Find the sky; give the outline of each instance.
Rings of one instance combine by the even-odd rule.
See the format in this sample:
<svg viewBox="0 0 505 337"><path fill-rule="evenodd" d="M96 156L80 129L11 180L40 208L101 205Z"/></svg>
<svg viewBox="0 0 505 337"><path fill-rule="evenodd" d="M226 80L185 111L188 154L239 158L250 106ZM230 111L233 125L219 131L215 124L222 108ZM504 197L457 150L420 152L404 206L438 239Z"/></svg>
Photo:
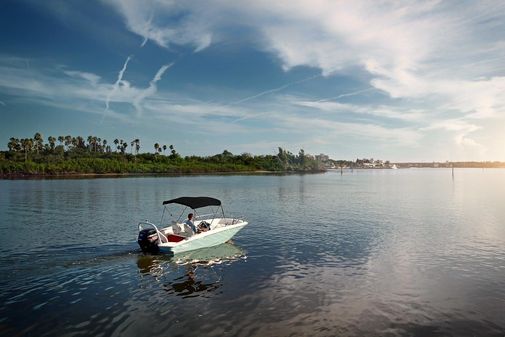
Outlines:
<svg viewBox="0 0 505 337"><path fill-rule="evenodd" d="M111 142L116 138L128 141L140 138L142 152L154 151L153 143L173 145L181 155L212 155L227 150L233 153L276 154L279 146L296 153L302 148L309 154L326 153L333 159L374 158L395 161L505 161L505 1L338 1L334 0L246 1L103 0L73 1L2 0L0 7L0 149L6 149L9 137L26 138L39 131L44 137L64 135L83 136L95 135Z"/></svg>

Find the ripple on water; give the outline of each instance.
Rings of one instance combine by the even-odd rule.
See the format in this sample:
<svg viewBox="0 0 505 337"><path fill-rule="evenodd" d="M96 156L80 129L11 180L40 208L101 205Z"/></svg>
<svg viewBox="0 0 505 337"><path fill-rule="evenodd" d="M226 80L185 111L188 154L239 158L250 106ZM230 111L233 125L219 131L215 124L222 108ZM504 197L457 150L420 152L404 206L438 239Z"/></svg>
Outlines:
<svg viewBox="0 0 505 337"><path fill-rule="evenodd" d="M275 336L337 335L432 336L505 335L505 229L505 210L502 206L505 197L505 176L501 171L464 171L456 180L446 179L445 171L395 170L399 172L363 171L341 175L197 177L10 182L0 181L0 236L6 239L0 250L0 335L185 336L192 335ZM158 219L161 201L182 195L218 195L228 203L227 208L243 213L251 224L236 236L235 248L226 247L172 258L139 254L135 242L135 222L140 218ZM32 245L25 245L27 239L34 240Z"/></svg>

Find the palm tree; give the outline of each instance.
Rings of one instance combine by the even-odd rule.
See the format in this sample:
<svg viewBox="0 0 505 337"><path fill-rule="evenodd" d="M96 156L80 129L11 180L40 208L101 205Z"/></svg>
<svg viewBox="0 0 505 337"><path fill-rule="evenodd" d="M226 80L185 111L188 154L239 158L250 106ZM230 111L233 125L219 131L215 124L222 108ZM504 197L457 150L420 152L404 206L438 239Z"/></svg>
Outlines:
<svg viewBox="0 0 505 337"><path fill-rule="evenodd" d="M134 140L135 144L136 155L137 153L137 156L140 149L140 141L138 138Z"/></svg>
<svg viewBox="0 0 505 337"><path fill-rule="evenodd" d="M58 140L60 143L60 145L64 145L63 144L65 137L63 136L58 136Z"/></svg>
<svg viewBox="0 0 505 337"><path fill-rule="evenodd" d="M35 132L34 138L36 153L39 154L39 150L40 152L43 148L43 139L42 135L38 132L36 134Z"/></svg>
<svg viewBox="0 0 505 337"><path fill-rule="evenodd" d="M129 143L125 142L124 141L122 149L122 153L124 154L128 145L128 144Z"/></svg>
<svg viewBox="0 0 505 337"><path fill-rule="evenodd" d="M70 148L70 147L72 140L72 136L68 135L66 136L65 137L65 144L67 147L67 152Z"/></svg>
<svg viewBox="0 0 505 337"><path fill-rule="evenodd" d="M154 145L155 151L155 155L158 151L159 152L160 145L158 144L160 143L155 143Z"/></svg>
<svg viewBox="0 0 505 337"><path fill-rule="evenodd" d="M163 145L163 152L164 154L167 148L167 145Z"/></svg>
<svg viewBox="0 0 505 337"><path fill-rule="evenodd" d="M78 139L76 137L72 137L71 142L71 143L73 147L74 148L78 148L78 143L79 145Z"/></svg>
<svg viewBox="0 0 505 337"><path fill-rule="evenodd" d="M77 147L79 148L84 149L86 148L85 142L83 137L79 136L77 137L76 138Z"/></svg>
<svg viewBox="0 0 505 337"><path fill-rule="evenodd" d="M56 138L52 136L49 136L48 139L49 144L51 152L54 152L55 146Z"/></svg>
<svg viewBox="0 0 505 337"><path fill-rule="evenodd" d="M113 139L115 140L113 141L116 146L116 153L118 149L119 140L116 138L117 139Z"/></svg>
<svg viewBox="0 0 505 337"><path fill-rule="evenodd" d="M103 151L101 152L105 152L107 151L108 153L107 148L107 140L105 139L104 138L102 142L103 146Z"/></svg>
<svg viewBox="0 0 505 337"><path fill-rule="evenodd" d="M90 134L87 138L89 152L90 151L91 153L92 149L93 136L91 136Z"/></svg>
<svg viewBox="0 0 505 337"><path fill-rule="evenodd" d="M11 137L9 142L8 145L9 151L13 152L17 151L17 150L19 146L19 140L13 137Z"/></svg>
<svg viewBox="0 0 505 337"><path fill-rule="evenodd" d="M32 151L33 144L33 140L30 138L24 138L26 139L22 139L21 142L22 147L25 153L25 161L27 161L27 155L28 151Z"/></svg>
<svg viewBox="0 0 505 337"><path fill-rule="evenodd" d="M178 154L177 153L173 145L170 145L169 147L171 151L171 154L172 158L176 158Z"/></svg>

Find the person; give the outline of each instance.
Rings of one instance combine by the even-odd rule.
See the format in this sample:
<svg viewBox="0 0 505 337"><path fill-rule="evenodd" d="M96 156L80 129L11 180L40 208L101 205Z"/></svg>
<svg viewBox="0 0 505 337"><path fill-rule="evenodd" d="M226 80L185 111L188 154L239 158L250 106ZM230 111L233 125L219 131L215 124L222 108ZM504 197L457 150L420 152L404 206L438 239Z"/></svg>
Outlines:
<svg viewBox="0 0 505 337"><path fill-rule="evenodd" d="M210 230L210 224L205 221L202 221L198 226L198 230L201 234L201 232L205 232Z"/></svg>
<svg viewBox="0 0 505 337"><path fill-rule="evenodd" d="M192 218L193 220L193 213L189 213L188 215L188 219L183 223L186 224L192 229L192 230L194 234L197 234L197 229L194 224Z"/></svg>

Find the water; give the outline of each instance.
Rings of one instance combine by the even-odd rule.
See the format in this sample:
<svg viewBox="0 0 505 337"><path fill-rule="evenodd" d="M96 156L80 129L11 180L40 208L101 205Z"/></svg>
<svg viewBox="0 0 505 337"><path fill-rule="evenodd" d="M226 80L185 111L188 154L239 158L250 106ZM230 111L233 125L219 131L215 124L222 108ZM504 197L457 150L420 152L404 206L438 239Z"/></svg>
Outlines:
<svg viewBox="0 0 505 337"><path fill-rule="evenodd" d="M505 336L505 170L456 169L454 181L448 169L404 170L360 170L311 175L157 177L108 179L28 180L0 180L0 335L65 336L87 335L100 336L200 336L204 335L259 336L357 336L370 335L399 336ZM145 219L159 221L162 201L184 195L208 195L222 199L226 211L246 217L250 223L230 244L174 258L142 255L136 247L136 222Z"/></svg>

